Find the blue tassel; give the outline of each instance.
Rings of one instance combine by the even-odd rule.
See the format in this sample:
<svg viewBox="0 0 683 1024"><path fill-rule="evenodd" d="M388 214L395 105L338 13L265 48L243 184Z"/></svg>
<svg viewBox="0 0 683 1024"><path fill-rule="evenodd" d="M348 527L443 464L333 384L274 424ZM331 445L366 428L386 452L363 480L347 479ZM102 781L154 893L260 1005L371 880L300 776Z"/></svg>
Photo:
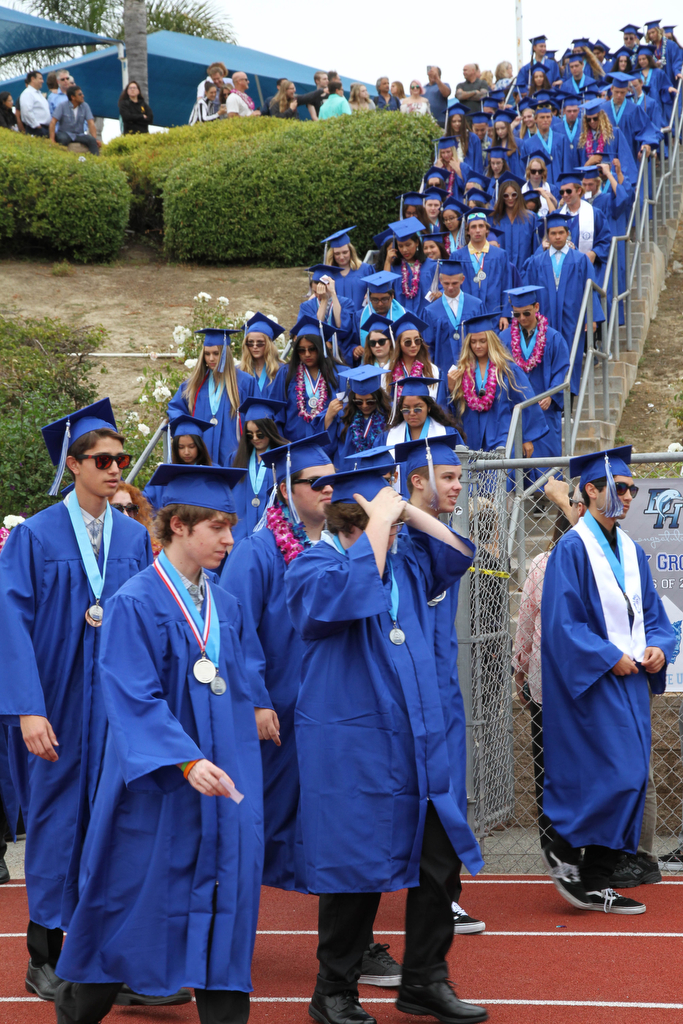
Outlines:
<svg viewBox="0 0 683 1024"><path fill-rule="evenodd" d="M217 373L223 374L225 370L227 355L227 347L229 343L228 337L227 333L224 333L223 345L221 355L217 369Z"/></svg>
<svg viewBox="0 0 683 1024"><path fill-rule="evenodd" d="M254 529L254 533L258 532L267 525L267 511L274 505L277 493L277 483L275 467L272 467L273 484L268 501L262 515L258 521Z"/></svg>
<svg viewBox="0 0 683 1024"><path fill-rule="evenodd" d="M291 518L293 523L296 525L300 522L300 518L296 509L293 499L293 495L291 487L291 450L288 446L286 466L286 488L288 504Z"/></svg>
<svg viewBox="0 0 683 1024"><path fill-rule="evenodd" d="M65 468L68 449L70 445L70 420L67 420L59 462L57 468L55 477L47 495L54 497L58 495Z"/></svg>
<svg viewBox="0 0 683 1024"><path fill-rule="evenodd" d="M624 506L616 491L616 486L607 454L604 455L605 466L605 472L606 482L604 507L598 510L608 518L618 518L623 512Z"/></svg>

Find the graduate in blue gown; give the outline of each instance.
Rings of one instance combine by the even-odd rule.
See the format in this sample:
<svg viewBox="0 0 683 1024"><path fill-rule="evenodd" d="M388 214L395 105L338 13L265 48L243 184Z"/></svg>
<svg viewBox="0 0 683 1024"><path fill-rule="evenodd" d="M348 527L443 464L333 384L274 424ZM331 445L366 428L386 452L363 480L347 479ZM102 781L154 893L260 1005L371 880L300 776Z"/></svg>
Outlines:
<svg viewBox="0 0 683 1024"><path fill-rule="evenodd" d="M597 282L602 285L605 265L607 261L611 245L611 235L609 223L600 210L595 208L582 198L583 188L583 169L576 168L562 174L559 179L560 191L560 204L558 211L569 216L569 224L571 240L576 250L583 252L591 258Z"/></svg>
<svg viewBox="0 0 683 1024"><path fill-rule="evenodd" d="M467 445L473 450L491 451L506 445L514 406L533 397L534 393L525 374L516 364L496 333L497 316L485 312L470 318L463 326L464 337L460 358L451 377L451 408L462 425ZM548 430L544 415L537 405L531 405L522 412L523 453L518 453L515 457L531 457L536 442L547 434Z"/></svg>
<svg viewBox="0 0 683 1024"><path fill-rule="evenodd" d="M229 486L245 471L210 467L164 465L156 471L154 481L164 486L165 504L159 518L163 550L154 563L116 593L103 629L100 672L110 731L95 807L84 849L78 902L57 969L62 982L56 996L58 1021L99 1020L106 1014L122 982L163 996L183 985L194 988L200 1022L248 1020L251 961L257 923L263 856L262 776L250 670L243 653L251 642L238 602L217 585L212 569L219 565L229 544L234 511Z"/></svg>
<svg viewBox="0 0 683 1024"><path fill-rule="evenodd" d="M272 449L263 455L271 477L275 475L278 487L265 525L250 536L228 557L221 572L221 585L237 599L253 638L244 652L248 667L260 684L254 695L254 705L261 709L272 708L278 719L274 724L264 712L260 729L264 792L264 824L265 840L263 884L282 889L307 892L299 826L299 775L294 727L294 710L301 680L304 645L290 619L285 600L285 573L293 560L320 540L332 488L313 492L310 483L297 483L297 479L323 476L334 472L329 455L320 445L328 446L329 438L323 433L278 450ZM290 457L290 485L287 489L287 453Z"/></svg>
<svg viewBox="0 0 683 1024"><path fill-rule="evenodd" d="M353 341L353 329L355 306L351 299L336 292L336 281L341 277L341 268L325 264L316 264L310 268L312 297L300 304L298 317L299 321L305 316L312 317L322 322L335 332L338 349L344 360L350 363L352 359Z"/></svg>
<svg viewBox="0 0 683 1024"><path fill-rule="evenodd" d="M496 110L492 118L494 126L494 145L505 149L505 157L510 173L517 176L524 176L526 161L521 157L518 145L512 131L512 124L518 117L517 111L506 108ZM490 149L488 155L489 161L491 156Z"/></svg>
<svg viewBox="0 0 683 1024"><path fill-rule="evenodd" d="M479 300L482 304L484 310L501 310L500 325L501 329L507 326L505 312L507 305L504 292L515 284L512 274L512 266L505 252L499 248L489 245L487 238L489 230L486 212L479 210L472 210L466 217L468 244L457 250L454 255L458 258L464 260L465 279L462 286L463 290Z"/></svg>
<svg viewBox="0 0 683 1024"><path fill-rule="evenodd" d="M65 500L54 504L12 529L0 557L0 727L8 727L9 762L27 831L25 870L30 920L27 937L30 956L26 986L44 998L52 998L63 929L68 927L77 896L76 882L84 832L89 821L100 772L107 726L98 663L102 633L98 625L109 613L109 604L117 589L152 561L149 533L142 525L112 509L106 500L116 492L123 468L129 465L108 398L104 399L42 429L52 462L59 468L51 493L57 494L65 464L77 482Z"/></svg>
<svg viewBox="0 0 683 1024"><path fill-rule="evenodd" d="M609 162L582 169L582 183L584 190L584 197L606 218L610 237L625 235L635 196L634 186L623 173L618 158L612 158L613 170ZM617 242L618 276L618 290L620 294L626 291L626 259L625 240ZM620 304L620 323L624 322L623 300ZM608 286L612 288L611 278Z"/></svg>
<svg viewBox="0 0 683 1024"><path fill-rule="evenodd" d="M168 427L171 459L172 464L201 465L212 465L212 460L204 439L204 433L212 428L212 424L208 421L200 419L189 414L181 414L170 420ZM163 504L163 488L159 486L148 483L143 490L143 495L150 503L155 513Z"/></svg>
<svg viewBox="0 0 683 1024"><path fill-rule="evenodd" d="M640 107L656 129L660 129L669 124L669 120L662 107L657 94L651 87L643 85L643 78L640 72L632 72L630 76L630 85L633 92L633 102Z"/></svg>
<svg viewBox="0 0 683 1024"><path fill-rule="evenodd" d="M509 261L520 273L526 261L533 253L537 245L537 234L540 224L540 218L526 208L522 188L524 181L513 176L504 174L499 181L499 191L492 217L494 226L504 232L502 245Z"/></svg>
<svg viewBox="0 0 683 1024"><path fill-rule="evenodd" d="M576 95L562 96L562 115L561 119L567 141L570 151L570 158L574 163L578 161L577 149L581 131L582 120L580 114L581 101Z"/></svg>
<svg viewBox="0 0 683 1024"><path fill-rule="evenodd" d="M637 57L637 63L631 75L631 87L635 77L638 76L645 91L646 100L634 98L634 102L641 106L654 125L660 127L669 123L671 114L675 89L665 71L656 66L655 49L652 45L644 45L639 47ZM674 93L669 91L674 88Z"/></svg>
<svg viewBox="0 0 683 1024"><path fill-rule="evenodd" d="M561 78L558 63L547 55L547 38L544 34L530 39L532 50L532 59L521 67L517 75L516 88L520 95L525 95L528 90L530 73L535 65L542 63L548 68L547 76L551 84Z"/></svg>
<svg viewBox="0 0 683 1024"><path fill-rule="evenodd" d="M361 310L355 313L354 322L354 345L361 347L365 345L367 336L366 322L373 313L385 317L390 321L398 319L406 310L402 304L396 299L396 290L400 285L401 278L399 274L382 270L364 279L364 285L366 289L366 296Z"/></svg>
<svg viewBox="0 0 683 1024"><path fill-rule="evenodd" d="M335 335L334 327L306 315L289 331L293 342L290 361L280 369L273 385L270 398L276 401L286 403L284 409L277 414L276 421L281 435L289 441L300 440L321 431L330 405L339 389L338 367L340 363L335 363L328 352L328 347ZM330 419L337 411L334 407Z"/></svg>
<svg viewBox="0 0 683 1024"><path fill-rule="evenodd" d="M576 152L577 156L576 162L579 166L597 162L597 157L600 161L617 157L620 161L624 171L631 180L636 181L638 173L638 163L634 156L630 141L620 127L612 125L611 138L605 126L611 123L603 100L593 99L585 104L581 133L581 137L585 136L585 145L578 145Z"/></svg>
<svg viewBox="0 0 683 1024"><path fill-rule="evenodd" d="M553 126L553 114L554 104L539 97L535 107L535 118L537 130L534 135L527 135L522 142L520 148L521 157L527 162L533 152L538 150L543 151L548 173L547 180L550 185L554 184L562 171L569 170L571 166L571 152L565 131L561 123L557 126Z"/></svg>
<svg viewBox="0 0 683 1024"><path fill-rule="evenodd" d="M355 225L334 233L320 242L326 247L325 251L324 262L330 266L337 267L341 272L334 277L336 293L339 297L349 299L352 303L354 310L361 309L365 295L364 279L373 273L374 268L361 260L350 238L350 232L355 230Z"/></svg>
<svg viewBox="0 0 683 1024"><path fill-rule="evenodd" d="M365 1019L358 1003L357 986L364 951L381 893L407 887L406 945L397 1007L411 1013L455 1013L445 957L454 935L450 904L457 890L460 860L475 873L482 863L477 844L466 822L452 784L442 704L435 667L428 601L455 583L471 563L472 547L422 510L406 506L377 470L361 470L318 480L314 487L334 486L322 541L295 560L284 577L289 613L305 644L303 675L295 716L300 771L302 834L308 887L319 894L319 971L311 1009L316 1020L327 1019L331 1003ZM400 517L429 537L426 551L416 549L408 536L399 538L392 554ZM469 1007L471 1021L486 1020L486 1011Z"/></svg>
<svg viewBox="0 0 683 1024"><path fill-rule="evenodd" d="M633 159L636 164L643 145L641 136L653 130L653 125L641 107L628 98L631 75L619 72L612 72L609 77L611 88L611 97L602 103L602 107L612 125L618 127L625 137L630 147Z"/></svg>
<svg viewBox="0 0 683 1024"><path fill-rule="evenodd" d="M396 288L396 298L406 311L420 316L428 302L428 294L431 290L437 264L423 255L421 235L424 229L418 218L408 217L403 220L389 223L392 235L381 252L377 263L384 271L398 273L401 279Z"/></svg>
<svg viewBox="0 0 683 1024"><path fill-rule="evenodd" d="M241 333L236 330L205 328L196 332L204 335L204 345L198 361L190 377L178 390L168 404L168 413L170 420L181 414L188 414L211 423L212 428L206 432L205 439L213 464L227 466L230 455L238 445L241 434L241 426L238 411L243 400L257 391L254 377L236 368L230 345L231 334Z"/></svg>
<svg viewBox="0 0 683 1024"><path fill-rule="evenodd" d="M240 363L240 369L253 377L256 383L255 394L268 398L276 375L282 364L275 340L283 334L285 329L271 317L257 312L244 324L244 338Z"/></svg>
<svg viewBox="0 0 683 1024"><path fill-rule="evenodd" d="M384 368L362 363L361 366L340 371L342 384L347 388L342 407L327 429L334 444L334 464L337 469L343 468L347 457L384 445L391 413L391 408L387 392L383 386Z"/></svg>
<svg viewBox="0 0 683 1024"><path fill-rule="evenodd" d="M586 255L568 246L570 235L568 217L555 211L546 218L546 224L549 247L540 249L526 263L522 274L525 286L543 286L546 290L544 300L544 315L548 317L549 324L564 337L571 353L582 303L586 279L596 280L594 268ZM578 394L581 378L583 356L585 349L585 331L582 330L572 372L571 390L573 394ZM604 315L597 294L593 292L593 323L604 323Z"/></svg>
<svg viewBox="0 0 683 1024"><path fill-rule="evenodd" d="M571 459L570 476L578 476L588 510L582 520L559 540L549 557L544 580L541 612L541 643L545 777L543 807L560 837L546 849L545 858L558 891L576 908L617 913L643 913L645 905L618 895L609 884L621 850L635 854L639 843L651 755L650 694L665 691L667 661L671 659L675 642L674 631L652 581L645 552L620 529L617 521L627 513L631 500L630 446Z"/></svg>
<svg viewBox="0 0 683 1024"><path fill-rule="evenodd" d="M387 380L385 384L388 390L398 381L400 397L400 380L410 377L428 377L434 382L430 384L429 394L434 401L441 405L445 405L447 400L447 374L433 363L424 335L427 328L426 321L416 317L412 314L406 313L392 326L396 345L389 364Z"/></svg>
<svg viewBox="0 0 683 1024"><path fill-rule="evenodd" d="M455 139L455 147L457 156L461 163L465 162L476 171L483 173L483 168L481 142L471 127L472 112L459 102L454 102L448 106L446 125L444 135Z"/></svg>
<svg viewBox="0 0 683 1024"><path fill-rule="evenodd" d="M470 262L469 255L464 255L454 255L448 260L439 262L439 285L442 295L430 303L425 312L424 318L426 325L423 332L432 360L439 368L445 378L450 368L459 359L461 342L461 323L483 309L483 303L476 297L463 290L467 266Z"/></svg>
<svg viewBox="0 0 683 1024"><path fill-rule="evenodd" d="M286 439L281 436L275 423L276 416L284 411L286 403L258 397L249 397L240 408L244 428L240 444L231 457L231 467L247 469L243 477L235 483L232 494L238 520L231 530L235 547L246 537L251 535L265 512L269 493L272 486L272 477L262 456L271 448L276 448L286 443Z"/></svg>

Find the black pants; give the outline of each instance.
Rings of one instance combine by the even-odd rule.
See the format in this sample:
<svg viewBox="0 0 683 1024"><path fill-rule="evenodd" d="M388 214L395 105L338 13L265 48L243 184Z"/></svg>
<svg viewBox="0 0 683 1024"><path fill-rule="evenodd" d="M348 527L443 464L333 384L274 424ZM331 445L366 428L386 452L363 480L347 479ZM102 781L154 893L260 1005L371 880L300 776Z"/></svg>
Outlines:
<svg viewBox="0 0 683 1024"><path fill-rule="evenodd" d="M24 123L24 128L26 133L33 136L44 137L49 137L49 131L48 126L40 126L37 128L32 127Z"/></svg>
<svg viewBox="0 0 683 1024"><path fill-rule="evenodd" d="M531 718L530 722L531 740L537 813L541 848L546 849L552 840L557 838L557 834L550 820L544 812L543 807L544 771L542 714L542 706L530 700L528 707Z"/></svg>
<svg viewBox="0 0 683 1024"><path fill-rule="evenodd" d="M108 1014L121 987L121 984L93 984L73 983L64 981L60 984L56 995L55 1004L58 1024L97 1024ZM247 1024L250 1008L249 993L234 991L209 990L194 989L199 1019L202 1024Z"/></svg>
<svg viewBox="0 0 683 1024"><path fill-rule="evenodd" d="M7 851L7 838L9 834L9 825L1 797L0 799L0 859L4 858Z"/></svg>
<svg viewBox="0 0 683 1024"><path fill-rule="evenodd" d="M431 802L427 810L420 864L419 886L408 889L406 908L406 935L402 976L404 985L425 984L448 978L446 957L453 938L453 921L451 903L460 897L460 861ZM315 989L323 996L349 990L357 992L357 982L361 972L363 954L372 938L372 929L382 893L339 893L319 896L319 943L318 948L319 972Z"/></svg>
<svg viewBox="0 0 683 1024"><path fill-rule="evenodd" d="M64 932L60 929L48 929L30 920L27 930L27 946L33 965L38 967L47 963L55 969L61 952Z"/></svg>
<svg viewBox="0 0 683 1024"><path fill-rule="evenodd" d="M592 891L601 890L609 887L610 881L620 855L620 851L598 845L589 845L584 848L583 859L581 859L581 848L573 848L558 834L553 843L554 849L564 862L579 866L580 871L581 883L586 891Z"/></svg>

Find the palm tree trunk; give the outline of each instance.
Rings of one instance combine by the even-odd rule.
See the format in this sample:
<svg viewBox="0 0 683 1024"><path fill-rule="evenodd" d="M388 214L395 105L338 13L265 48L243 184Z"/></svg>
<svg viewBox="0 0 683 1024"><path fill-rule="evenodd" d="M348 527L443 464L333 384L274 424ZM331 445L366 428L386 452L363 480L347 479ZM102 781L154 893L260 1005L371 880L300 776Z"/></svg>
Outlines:
<svg viewBox="0 0 683 1024"><path fill-rule="evenodd" d="M148 79L147 44L147 22L146 9L144 0L124 0L124 28L129 81L133 79L137 82L144 97L149 101Z"/></svg>

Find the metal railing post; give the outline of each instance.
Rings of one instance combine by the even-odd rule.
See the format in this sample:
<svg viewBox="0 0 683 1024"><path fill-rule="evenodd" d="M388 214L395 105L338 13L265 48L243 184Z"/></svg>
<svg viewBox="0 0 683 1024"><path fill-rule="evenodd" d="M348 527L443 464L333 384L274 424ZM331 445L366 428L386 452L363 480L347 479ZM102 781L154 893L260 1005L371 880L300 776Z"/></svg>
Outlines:
<svg viewBox="0 0 683 1024"><path fill-rule="evenodd" d="M586 362L594 360L594 342L592 312L592 301L590 311L587 307L586 314ZM593 368L592 363L588 376L588 412L590 420L596 420L595 391L595 385Z"/></svg>
<svg viewBox="0 0 683 1024"><path fill-rule="evenodd" d="M648 170L651 170L652 179L651 192L652 226L652 239L654 244L658 246L658 221L657 198L657 161L653 153L648 160Z"/></svg>
<svg viewBox="0 0 683 1024"><path fill-rule="evenodd" d="M644 251L649 253L650 249L650 212L649 189L649 162L643 155L642 159L644 166L643 185L644 235Z"/></svg>
<svg viewBox="0 0 683 1024"><path fill-rule="evenodd" d="M146 463L162 435L167 436L167 429L168 420L166 417L160 424L126 478L127 483L133 483L137 475Z"/></svg>

